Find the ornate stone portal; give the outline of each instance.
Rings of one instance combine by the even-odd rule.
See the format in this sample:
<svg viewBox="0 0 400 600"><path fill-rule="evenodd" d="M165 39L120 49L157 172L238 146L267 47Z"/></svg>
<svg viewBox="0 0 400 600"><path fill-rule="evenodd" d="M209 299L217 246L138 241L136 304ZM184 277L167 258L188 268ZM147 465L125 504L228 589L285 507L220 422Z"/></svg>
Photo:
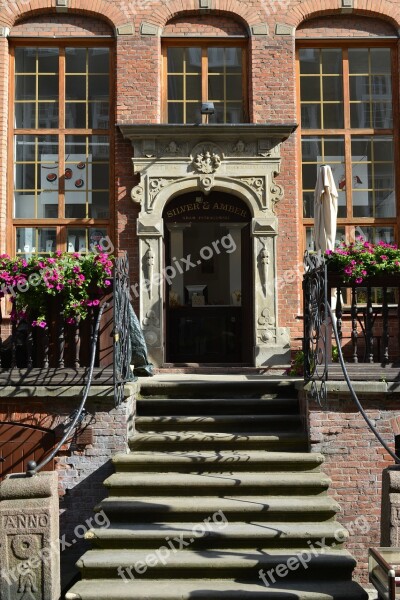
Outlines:
<svg viewBox="0 0 400 600"><path fill-rule="evenodd" d="M191 191L200 190L206 194L213 190L232 194L244 200L251 210L252 218L254 297L253 316L254 366L284 363L289 361L290 341L288 329L278 326L277 300L274 282L276 278L276 237L278 233L278 222L275 212L275 205L283 196L283 188L273 180L280 171L280 145L295 129L296 125L255 125L237 124L231 125L119 125L124 137L131 140L134 150L133 167L135 173L140 174L140 181L131 192L132 200L142 205L137 224L140 259L140 318L152 362L159 366L165 362L163 333L164 329L163 241L164 227L162 215L165 206L171 198Z"/></svg>

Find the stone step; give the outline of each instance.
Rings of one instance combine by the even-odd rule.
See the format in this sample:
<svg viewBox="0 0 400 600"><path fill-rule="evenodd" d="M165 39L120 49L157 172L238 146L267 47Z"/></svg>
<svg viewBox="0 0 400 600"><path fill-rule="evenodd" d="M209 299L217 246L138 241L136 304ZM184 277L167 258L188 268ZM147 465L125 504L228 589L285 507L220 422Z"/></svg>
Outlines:
<svg viewBox="0 0 400 600"><path fill-rule="evenodd" d="M183 453L177 450L165 451L135 451L129 454L121 453L114 455L112 461L116 472L127 471L156 471L160 473L165 471L184 472L222 471L241 470L264 471L319 471L324 459L323 455L318 453L307 453L271 452L255 450L242 450L233 451L192 451Z"/></svg>
<svg viewBox="0 0 400 600"><path fill-rule="evenodd" d="M267 473L262 472L206 473L199 474L167 472L161 476L156 472L126 472L124 473L115 473L105 480L104 485L111 490L114 496L117 489L120 495L128 495L133 496L141 494L147 497L169 494L190 496L197 493L203 495L232 493L232 489L243 494L258 495L262 493L276 495L285 493L303 495L326 493L331 481L324 473L295 473L275 472Z"/></svg>
<svg viewBox="0 0 400 600"><path fill-rule="evenodd" d="M297 565L294 571L287 569L286 581L303 578L306 570L308 579L319 580L324 579L328 573L330 577L350 577L357 562L346 550L307 548L298 553L289 553L285 550L270 549L252 550L247 549L205 550L195 551L179 550L179 543L169 545L152 552L145 550L91 550L85 553L77 564L81 571L83 578L90 577L94 579L105 578L109 579L121 577L121 573L125 573L126 577L132 576L136 579L149 578L196 578L200 576L211 579L232 578L239 576L257 577L260 569L264 570L266 574L284 564ZM280 578L272 572L269 581Z"/></svg>
<svg viewBox="0 0 400 600"><path fill-rule="evenodd" d="M199 377L194 376L190 381L178 377L175 379L158 377L141 381L140 392L140 397L167 398L170 402L176 399L187 399L194 398L202 401L215 398L224 399L239 399L243 405L243 399L259 399L292 398L297 400L297 392L294 381L290 379L274 378L268 378L249 377L242 379L227 379L222 376L213 378Z"/></svg>
<svg viewBox="0 0 400 600"><path fill-rule="evenodd" d="M189 450L201 448L206 449L217 450L229 448L233 449L237 448L273 450L283 451L285 448L295 453L307 450L307 442L305 434L284 431L267 434L263 432L254 432L235 434L229 433L207 432L178 432L169 432L168 434L158 433L140 433L135 435L129 439L129 447L132 449L148 447L153 450L166 449L169 447L176 449Z"/></svg>
<svg viewBox="0 0 400 600"><path fill-rule="evenodd" d="M227 415L258 415L286 414L299 415L299 407L297 397L286 397L266 396L263 398L258 397L254 398L236 398L232 397L224 398L209 398L205 399L195 398L176 398L172 399L168 397L140 398L137 401L137 412L140 417L145 416L199 416L220 414Z"/></svg>
<svg viewBox="0 0 400 600"><path fill-rule="evenodd" d="M265 495L246 498L234 495L224 497L212 496L159 496L155 498L141 499L134 497L127 497L113 496L106 498L96 507L97 512L103 510L112 521L121 520L132 522L156 520L166 520L171 517L180 521L202 521L221 511L229 521L253 520L269 522L274 521L287 521L320 522L332 520L340 509L338 503L328 496L269 496Z"/></svg>
<svg viewBox="0 0 400 600"><path fill-rule="evenodd" d="M322 582L311 582L307 580L289 583L284 578L267 587L257 578L250 580L238 581L234 579L210 580L203 578L196 579L176 580L171 579L154 581L142 580L123 580L107 579L97 580L95 586L91 580L83 580L77 583L72 590L66 594L66 600L227 600L235 599L240 600L368 600L368 594L355 582L338 580Z"/></svg>
<svg viewBox="0 0 400 600"><path fill-rule="evenodd" d="M232 432L241 433L249 429L255 429L260 431L269 432L276 430L276 428L285 430L302 429L302 421L299 415L224 415L202 416L155 416L137 417L135 424L136 429L141 432L158 431L162 431L167 434L170 431L207 431Z"/></svg>
<svg viewBox="0 0 400 600"><path fill-rule="evenodd" d="M319 522L275 522L267 523L263 521L239 522L229 522L223 514L219 513L209 517L207 523L201 521L181 522L170 520L165 522L161 521L145 523L114 523L108 528L91 529L86 535L87 539L98 540L112 547L121 548L151 548L155 550L161 546L165 546L169 540L183 540L193 550L197 548L231 548L235 547L252 549L273 548L307 548L311 544L321 544L334 548L340 548L348 536L348 532L335 521Z"/></svg>

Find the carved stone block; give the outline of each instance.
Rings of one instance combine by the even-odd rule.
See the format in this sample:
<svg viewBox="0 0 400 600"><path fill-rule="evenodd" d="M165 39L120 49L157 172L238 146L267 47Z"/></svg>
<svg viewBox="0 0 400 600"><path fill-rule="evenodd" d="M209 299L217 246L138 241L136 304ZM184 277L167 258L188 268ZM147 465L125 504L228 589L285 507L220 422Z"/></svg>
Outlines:
<svg viewBox="0 0 400 600"><path fill-rule="evenodd" d="M0 486L0 563L1 567L0 586L0 600L22 600L26 598L33 600L53 600L60 595L59 550L59 526L57 473L41 473L30 478L22 474L8 476Z"/></svg>

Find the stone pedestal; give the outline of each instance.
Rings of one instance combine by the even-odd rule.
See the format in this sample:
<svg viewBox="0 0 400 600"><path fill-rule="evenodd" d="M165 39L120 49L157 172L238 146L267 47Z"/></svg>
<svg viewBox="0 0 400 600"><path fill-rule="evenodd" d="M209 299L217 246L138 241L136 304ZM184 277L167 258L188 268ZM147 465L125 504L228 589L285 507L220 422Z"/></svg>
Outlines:
<svg viewBox="0 0 400 600"><path fill-rule="evenodd" d="M57 473L41 473L30 478L23 474L9 475L0 485L0 563L1 567L0 586L0 600L58 600L60 593L59 521L58 483Z"/></svg>

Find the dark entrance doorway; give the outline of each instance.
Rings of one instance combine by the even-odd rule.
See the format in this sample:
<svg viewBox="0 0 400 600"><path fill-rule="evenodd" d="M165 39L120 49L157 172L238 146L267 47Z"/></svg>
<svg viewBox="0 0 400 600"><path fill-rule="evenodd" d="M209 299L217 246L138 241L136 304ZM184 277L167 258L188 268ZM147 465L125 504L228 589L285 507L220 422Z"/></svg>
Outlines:
<svg viewBox="0 0 400 600"><path fill-rule="evenodd" d="M206 196L199 192L193 192L175 198L169 202L164 211L165 237L166 291L166 362L183 364L250 364L252 351L252 271L250 245L250 210L244 202L235 196L220 192L214 192Z"/></svg>

